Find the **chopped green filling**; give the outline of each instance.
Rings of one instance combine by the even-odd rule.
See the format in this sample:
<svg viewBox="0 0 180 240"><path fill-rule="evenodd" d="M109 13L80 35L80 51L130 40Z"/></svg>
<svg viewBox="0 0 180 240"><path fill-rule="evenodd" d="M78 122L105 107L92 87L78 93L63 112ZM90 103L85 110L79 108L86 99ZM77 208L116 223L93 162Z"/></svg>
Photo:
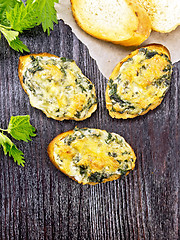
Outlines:
<svg viewBox="0 0 180 240"><path fill-rule="evenodd" d="M105 141L107 145L108 144L109 144L114 141L118 144L121 145L122 145L122 140L118 139L117 136L113 137L111 133L108 133L108 135Z"/></svg>
<svg viewBox="0 0 180 240"><path fill-rule="evenodd" d="M146 111L151 105L151 103L149 104L148 105L146 108L142 108L142 112Z"/></svg>
<svg viewBox="0 0 180 240"><path fill-rule="evenodd" d="M149 59L153 57L157 54L159 53L156 51L147 51L146 55L146 59Z"/></svg>
<svg viewBox="0 0 180 240"><path fill-rule="evenodd" d="M92 136L96 137L100 137L101 135L102 134L97 134L93 133Z"/></svg>
<svg viewBox="0 0 180 240"><path fill-rule="evenodd" d="M74 62L74 60L63 57L60 58L62 62Z"/></svg>
<svg viewBox="0 0 180 240"><path fill-rule="evenodd" d="M126 151L121 154L124 155L128 154L129 156L130 152Z"/></svg>
<svg viewBox="0 0 180 240"><path fill-rule="evenodd" d="M171 71L172 67L169 63L163 70L163 72Z"/></svg>
<svg viewBox="0 0 180 240"><path fill-rule="evenodd" d="M119 174L122 176L127 175L125 174L129 171L126 170L118 169Z"/></svg>
<svg viewBox="0 0 180 240"><path fill-rule="evenodd" d="M73 160L75 164L79 162L80 160L80 159L79 155L76 155L73 159Z"/></svg>
<svg viewBox="0 0 180 240"><path fill-rule="evenodd" d="M108 152L108 155L114 158L118 156L117 153L112 152L114 153Z"/></svg>
<svg viewBox="0 0 180 240"><path fill-rule="evenodd" d="M162 53L161 52L160 56L164 57L168 62L172 64L170 60L169 59L169 58L166 54Z"/></svg>
<svg viewBox="0 0 180 240"><path fill-rule="evenodd" d="M66 72L64 66L63 68L61 65L60 70L64 75L65 76L66 76Z"/></svg>
<svg viewBox="0 0 180 240"><path fill-rule="evenodd" d="M78 139L81 139L85 137L85 136L81 131L81 135L78 136Z"/></svg>
<svg viewBox="0 0 180 240"><path fill-rule="evenodd" d="M123 108L125 107L124 111L128 109L135 109L135 107L133 105L132 106L130 102L123 100L121 98L117 93L117 86L116 82L115 84L113 84L113 80L111 79L110 78L109 85L109 95L110 99L114 101L113 104L119 103L118 104ZM128 80L126 83L126 87L128 84Z"/></svg>
<svg viewBox="0 0 180 240"><path fill-rule="evenodd" d="M144 69L145 71L146 67L145 64L144 66L143 64L140 69Z"/></svg>
<svg viewBox="0 0 180 240"><path fill-rule="evenodd" d="M108 144L115 139L113 138L111 133L108 133L108 136L106 140L104 141Z"/></svg>
<svg viewBox="0 0 180 240"><path fill-rule="evenodd" d="M81 112L80 111L76 111L75 115L74 116L78 118L80 118L81 114Z"/></svg>
<svg viewBox="0 0 180 240"><path fill-rule="evenodd" d="M109 92L109 95L112 96L116 94L117 92L117 84L111 84Z"/></svg>
<svg viewBox="0 0 180 240"><path fill-rule="evenodd" d="M157 87L165 85L163 86L168 87L170 84L171 76L170 72L168 73L163 75L157 79L155 79L155 82L154 80L153 85L155 85Z"/></svg>
<svg viewBox="0 0 180 240"><path fill-rule="evenodd" d="M92 98L89 98L87 103L80 111L76 111L75 116L75 117L80 118L81 117L81 113L85 110L87 110L88 111L93 105L97 103L95 96L92 94Z"/></svg>
<svg viewBox="0 0 180 240"><path fill-rule="evenodd" d="M76 140L76 136L70 136L72 135L69 136L64 139L65 143L68 143L66 144L70 146L73 141Z"/></svg>
<svg viewBox="0 0 180 240"><path fill-rule="evenodd" d="M84 85L79 84L80 89L81 87L82 93L87 91L86 90L83 86Z"/></svg>
<svg viewBox="0 0 180 240"><path fill-rule="evenodd" d="M133 61L133 58L129 58L125 61L128 62Z"/></svg>
<svg viewBox="0 0 180 240"><path fill-rule="evenodd" d="M140 53L144 53L146 57L146 59L149 59L153 57L157 54L160 54L158 52L153 50L149 50L146 48L140 48L139 51Z"/></svg>
<svg viewBox="0 0 180 240"><path fill-rule="evenodd" d="M94 97L93 96L95 95L92 95L92 99L90 98L89 98L86 106L84 107L87 108L89 110L96 102L97 101L93 99ZM93 100L94 100L94 101L93 102Z"/></svg>
<svg viewBox="0 0 180 240"><path fill-rule="evenodd" d="M34 68L28 68L28 71L34 74L35 72L45 70L39 65L39 61L38 58L33 57L35 56L30 56L31 60L32 60L31 63L33 67Z"/></svg>
<svg viewBox="0 0 180 240"><path fill-rule="evenodd" d="M91 84L89 84L89 90L92 90L93 89L93 85Z"/></svg>
<svg viewBox="0 0 180 240"><path fill-rule="evenodd" d="M145 54L147 53L147 48L140 48L139 50L140 54L141 52Z"/></svg>
<svg viewBox="0 0 180 240"><path fill-rule="evenodd" d="M79 78L75 79L75 81L76 85L77 85L81 88L82 92L83 94L83 92L87 92L87 90L92 90L93 89L93 85L88 81L86 80L88 79L82 79L79 75ZM87 84L89 85L86 87L82 85L83 81L86 81L86 85Z"/></svg>
<svg viewBox="0 0 180 240"><path fill-rule="evenodd" d="M86 175L87 174L88 166L83 165L79 165L80 173L82 175Z"/></svg>
<svg viewBox="0 0 180 240"><path fill-rule="evenodd" d="M108 175L104 173L94 172L96 173L92 173L88 178L89 182L96 182L101 183L104 179L108 178Z"/></svg>

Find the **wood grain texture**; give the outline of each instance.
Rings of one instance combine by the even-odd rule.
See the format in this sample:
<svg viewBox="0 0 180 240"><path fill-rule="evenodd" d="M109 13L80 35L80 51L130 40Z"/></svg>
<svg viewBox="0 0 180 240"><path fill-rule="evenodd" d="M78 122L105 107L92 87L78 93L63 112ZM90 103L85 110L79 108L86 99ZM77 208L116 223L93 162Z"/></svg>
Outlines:
<svg viewBox="0 0 180 240"><path fill-rule="evenodd" d="M98 70L96 63L89 55L87 48L74 36L69 27L61 21L54 28L49 38L39 27L25 33L22 38L33 53L48 52L56 55L74 59L83 72L95 85L98 98L98 110L88 119L81 122L69 121L60 122L47 118L41 111L31 107L27 96L21 87L18 77L18 59L20 54L10 49L3 37L0 43L0 126L6 128L11 115L17 115L30 114L31 122L37 129L37 135L32 142L26 143L14 141L25 154L26 163L24 168L16 165L13 160L3 154L2 148L0 151L0 239L4 240L25 239L41 239L54 240L58 239L85 240L89 239L96 240L143 240L175 240L180 239L178 231L179 219L179 194L180 168L179 164L180 148L180 127L179 110L180 96L179 92L180 86L180 62L174 65L173 77L171 87L161 105L156 109L143 116L128 120L117 120L110 117L105 107L105 90L107 81ZM94 186L82 186L67 177L55 168L50 162L46 151L49 143L59 133L72 129L76 126L98 128L121 134L133 148L137 156L136 168L128 176L120 180Z"/></svg>

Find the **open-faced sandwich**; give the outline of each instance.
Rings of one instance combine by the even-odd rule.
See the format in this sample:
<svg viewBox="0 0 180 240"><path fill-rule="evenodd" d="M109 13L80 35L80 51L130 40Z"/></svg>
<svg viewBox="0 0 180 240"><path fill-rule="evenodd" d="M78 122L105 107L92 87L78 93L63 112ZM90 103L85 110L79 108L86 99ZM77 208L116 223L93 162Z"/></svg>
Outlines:
<svg viewBox="0 0 180 240"><path fill-rule="evenodd" d="M109 111L110 116L114 118L133 118L137 116L142 115L155 108L161 103L170 85L171 78L172 72L172 64L170 60L170 56L169 51L165 47L161 45L154 44L147 46L143 47L134 51L117 64L112 73L108 82L106 90L106 106Z"/></svg>
<svg viewBox="0 0 180 240"><path fill-rule="evenodd" d="M91 116L92 113L96 110L97 106L97 101L96 97L95 88L91 81L84 76L74 61L64 58L60 58L54 55L46 53L42 53L40 54L32 54L20 57L19 62L19 76L21 84L23 88L28 95L32 106L37 108L43 111L47 116L57 120L61 121L65 119L69 120L70 119L78 121L83 120Z"/></svg>
<svg viewBox="0 0 180 240"><path fill-rule="evenodd" d="M75 129L61 134L54 138L51 142L48 147L48 152L50 159L55 166L64 173L71 178L79 183L84 184L88 184L93 185L98 183L110 181L115 180L119 178L123 175L127 175L129 171L134 169L136 157L133 150L129 144L120 135L113 133L109 133L104 130L96 129L85 128L81 129L75 128Z"/></svg>

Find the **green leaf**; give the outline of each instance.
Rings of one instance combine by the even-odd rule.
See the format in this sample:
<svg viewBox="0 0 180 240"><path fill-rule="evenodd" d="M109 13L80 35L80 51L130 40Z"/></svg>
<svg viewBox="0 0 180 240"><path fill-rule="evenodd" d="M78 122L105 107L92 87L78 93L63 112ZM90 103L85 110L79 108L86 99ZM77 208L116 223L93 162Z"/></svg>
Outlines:
<svg viewBox="0 0 180 240"><path fill-rule="evenodd" d="M54 7L54 3L59 1L57 0L27 0L25 5L21 0L0 0L0 30L3 35L7 40L9 44L14 50L23 52L24 51L29 52L29 49L19 40L18 35L24 31L34 27L41 24L45 33L46 30L49 36L51 28L53 31L53 22L58 23L56 13L56 11Z"/></svg>
<svg viewBox="0 0 180 240"><path fill-rule="evenodd" d="M54 7L54 3L59 1L57 0L37 0L35 1L39 2L39 8L40 12L39 19L41 21L44 32L48 31L48 36L50 33L50 29L54 30L53 29L53 22L58 23L57 18L56 11Z"/></svg>
<svg viewBox="0 0 180 240"><path fill-rule="evenodd" d="M30 51L24 43L23 45L23 43L17 36L16 39L12 41L9 43L10 47L19 52L20 50L20 52L27 51L25 52L30 52Z"/></svg>
<svg viewBox="0 0 180 240"><path fill-rule="evenodd" d="M24 167L25 160L24 159L24 155L22 151L20 151L13 143L13 145L10 152L9 156L11 157L12 156L14 160L15 163L16 161L18 165L22 165Z"/></svg>
<svg viewBox="0 0 180 240"><path fill-rule="evenodd" d="M29 2L26 6L23 4L16 4L14 8L9 11L7 11L6 16L10 24L11 28L21 33L24 31L22 30L27 30L36 26L40 24L39 19L39 5L38 1L32 2L31 3Z"/></svg>
<svg viewBox="0 0 180 240"><path fill-rule="evenodd" d="M10 42L16 39L19 34L19 32L11 30L7 29L9 28L3 27L1 24L0 26L0 30L3 34L5 38L6 38L9 44L10 44Z"/></svg>
<svg viewBox="0 0 180 240"><path fill-rule="evenodd" d="M31 136L33 137L37 135L33 132L35 132L35 128L30 124L30 116L28 115L24 115L26 116L12 116L9 123L8 128L8 133L14 138L18 140L22 140L26 142L31 141L30 135Z"/></svg>
<svg viewBox="0 0 180 240"><path fill-rule="evenodd" d="M5 155L7 155L7 154L10 150L13 143L12 142L7 136L0 132L0 145L2 145Z"/></svg>
<svg viewBox="0 0 180 240"><path fill-rule="evenodd" d="M16 162L19 164L17 165L22 165L24 168L24 162L25 164L24 157L22 151L20 151L10 139L2 133L0 131L0 144L3 148L5 156L6 155L8 154L11 157L12 156L14 160L14 162Z"/></svg>
<svg viewBox="0 0 180 240"><path fill-rule="evenodd" d="M6 17L6 12L9 11L15 7L15 5L19 5L23 4L21 0L0 0L0 24L2 24L6 26L9 26L9 22L7 18Z"/></svg>
<svg viewBox="0 0 180 240"><path fill-rule="evenodd" d="M0 31L1 31L8 42L9 44L14 50L23 52L23 50L27 52L29 52L29 50L26 45L24 45L22 41L20 41L18 37L19 33L18 31L9 30L9 28L4 26L0 25Z"/></svg>
<svg viewBox="0 0 180 240"><path fill-rule="evenodd" d="M38 0L32 1L34 0L28 0L26 3L26 7L24 4L20 4L14 5L16 6L8 11L7 11L6 15L7 19L9 22L11 27L15 30L21 32L24 30L27 30L36 26L42 23L43 30L48 32L48 36L50 33L50 29L54 30L53 29L53 22L58 23L56 13L56 11L54 7L54 3L59 1L57 0Z"/></svg>

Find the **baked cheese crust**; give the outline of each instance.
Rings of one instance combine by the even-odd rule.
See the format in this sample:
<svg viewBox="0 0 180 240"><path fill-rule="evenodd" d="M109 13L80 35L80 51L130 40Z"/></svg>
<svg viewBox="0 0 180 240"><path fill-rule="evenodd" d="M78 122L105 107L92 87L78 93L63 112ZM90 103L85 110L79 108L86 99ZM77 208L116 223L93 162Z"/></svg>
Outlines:
<svg viewBox="0 0 180 240"><path fill-rule="evenodd" d="M114 118L123 118L121 119L133 118L137 116L142 115L155 108L161 103L170 85L171 78L172 72L172 64L170 60L170 55L168 51L164 46L160 45L153 44L139 49L133 52L119 63L117 65L113 71L108 82L106 90L106 106L109 111L110 116Z"/></svg>
<svg viewBox="0 0 180 240"><path fill-rule="evenodd" d="M129 171L134 169L136 157L134 152L130 145L120 135L113 133L109 133L104 130L85 128L80 129L76 127L75 129L61 134L52 140L48 147L48 152L50 159L55 166L64 173L71 178L79 183L84 184L89 184L94 185L103 182L111 181L119 178L123 175L127 175Z"/></svg>
<svg viewBox="0 0 180 240"><path fill-rule="evenodd" d="M23 88L28 95L32 106L37 108L43 111L47 116L57 120L72 119L78 121L83 120L91 116L91 115L97 108L97 101L96 97L95 88L91 81L84 76L74 61L64 58L60 58L54 55L46 53L40 54L33 54L25 56L20 57L19 64L19 76L21 84Z"/></svg>

